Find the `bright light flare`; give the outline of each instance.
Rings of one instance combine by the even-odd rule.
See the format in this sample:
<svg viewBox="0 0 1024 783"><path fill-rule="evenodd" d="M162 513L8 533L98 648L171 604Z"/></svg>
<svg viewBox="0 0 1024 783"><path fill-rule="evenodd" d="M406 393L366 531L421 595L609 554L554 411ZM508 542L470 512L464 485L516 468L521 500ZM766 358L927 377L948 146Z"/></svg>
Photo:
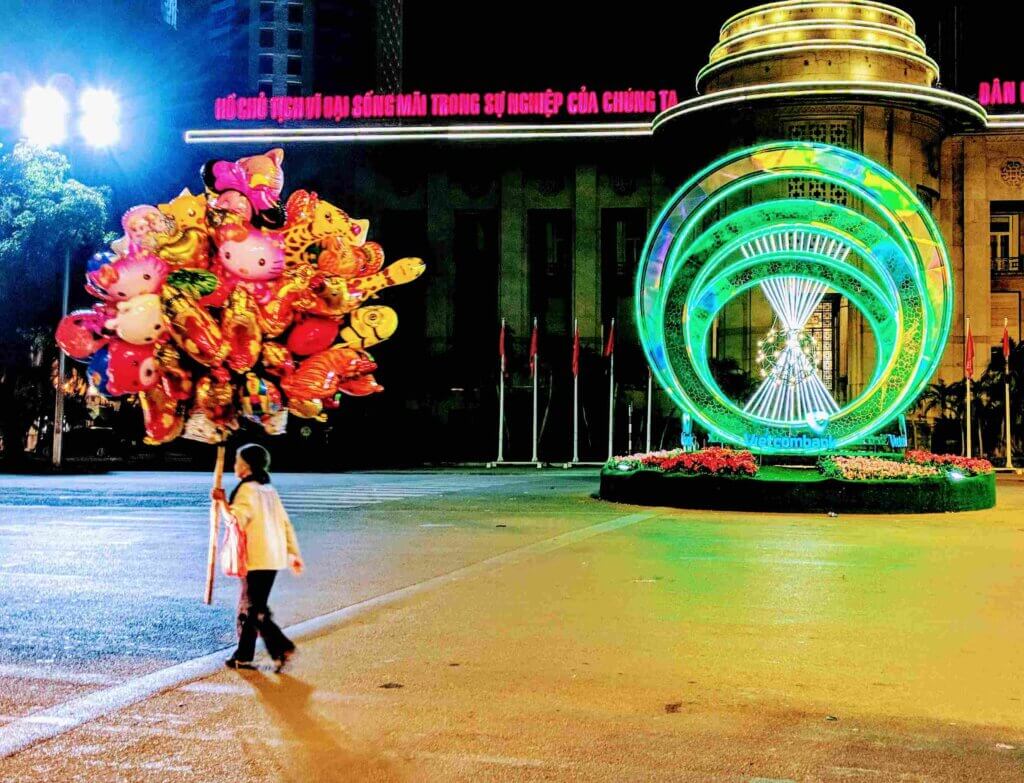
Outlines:
<svg viewBox="0 0 1024 783"><path fill-rule="evenodd" d="M21 128L22 135L29 143L42 147L57 146L66 140L69 110L68 102L62 93L53 87L36 85L29 88L24 92Z"/></svg>
<svg viewBox="0 0 1024 783"><path fill-rule="evenodd" d="M117 143L120 138L120 104L117 95L108 89L87 88L79 95L79 115L78 129L81 136L88 145L99 148L108 147Z"/></svg>

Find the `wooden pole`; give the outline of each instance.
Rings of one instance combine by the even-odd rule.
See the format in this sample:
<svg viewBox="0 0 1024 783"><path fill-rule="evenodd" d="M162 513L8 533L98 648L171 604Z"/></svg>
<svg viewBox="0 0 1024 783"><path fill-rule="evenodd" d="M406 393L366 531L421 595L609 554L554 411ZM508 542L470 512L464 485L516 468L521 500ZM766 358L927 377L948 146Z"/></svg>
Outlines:
<svg viewBox="0 0 1024 783"><path fill-rule="evenodd" d="M212 596L214 583L216 552L219 521L219 501L211 501L207 567L206 581L204 597L204 603L208 605L212 603ZM217 447L216 463L214 471L213 484L213 489L221 489L225 462L225 445L221 444Z"/></svg>

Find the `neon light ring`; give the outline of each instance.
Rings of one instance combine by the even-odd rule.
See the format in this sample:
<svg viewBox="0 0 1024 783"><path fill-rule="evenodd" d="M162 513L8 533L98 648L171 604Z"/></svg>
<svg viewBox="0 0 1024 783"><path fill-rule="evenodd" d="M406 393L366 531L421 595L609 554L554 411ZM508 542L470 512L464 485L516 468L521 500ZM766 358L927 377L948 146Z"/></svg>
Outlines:
<svg viewBox="0 0 1024 783"><path fill-rule="evenodd" d="M857 153L827 145L797 142L775 142L741 150L719 160L689 180L663 209L647 239L637 279L636 319L644 349L655 377L677 405L716 438L765 454L817 454L857 443L889 423L909 406L933 375L947 341L952 317L952 275L945 243L927 208L910 188L888 170ZM819 379L804 326L827 290L837 291L861 312L876 342L875 364L863 392L841 407ZM762 384L745 404L728 399L710 374L709 333L717 314L734 298L758 285L775 311L776 325L762 343L757 359L763 371ZM821 181L847 193L850 202L864 205L863 211L810 199L758 199L793 178ZM731 210L729 204L752 204Z"/></svg>

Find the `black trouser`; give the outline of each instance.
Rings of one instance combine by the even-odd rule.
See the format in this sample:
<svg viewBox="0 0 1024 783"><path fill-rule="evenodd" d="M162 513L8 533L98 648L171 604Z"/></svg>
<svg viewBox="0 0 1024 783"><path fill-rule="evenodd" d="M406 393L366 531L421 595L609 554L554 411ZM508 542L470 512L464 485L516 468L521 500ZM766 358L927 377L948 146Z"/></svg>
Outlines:
<svg viewBox="0 0 1024 783"><path fill-rule="evenodd" d="M279 659L283 654L294 650L295 646L273 621L268 604L269 595L277 573L277 570L255 570L250 572L241 580L241 590L238 608L237 629L239 642L233 657L237 660L247 662L253 660L257 633L262 637L269 654L273 659Z"/></svg>

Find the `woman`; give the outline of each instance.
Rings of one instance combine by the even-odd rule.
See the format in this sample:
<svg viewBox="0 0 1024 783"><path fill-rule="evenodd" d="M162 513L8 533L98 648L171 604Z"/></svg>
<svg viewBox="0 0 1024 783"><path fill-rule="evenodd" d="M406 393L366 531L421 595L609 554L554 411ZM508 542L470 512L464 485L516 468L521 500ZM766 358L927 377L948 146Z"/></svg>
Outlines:
<svg viewBox="0 0 1024 783"><path fill-rule="evenodd" d="M222 489L214 489L210 496L216 502L229 502L231 516L245 533L247 574L241 581L237 628L239 639L237 649L225 663L230 669L252 668L257 634L262 637L270 657L275 661L275 672L280 672L295 650L295 646L273 621L268 604L269 595L278 571L288 567L298 576L304 568L293 527L276 491L270 483L270 454L263 446L248 443L237 451L234 467L235 475L241 480L228 501Z"/></svg>

